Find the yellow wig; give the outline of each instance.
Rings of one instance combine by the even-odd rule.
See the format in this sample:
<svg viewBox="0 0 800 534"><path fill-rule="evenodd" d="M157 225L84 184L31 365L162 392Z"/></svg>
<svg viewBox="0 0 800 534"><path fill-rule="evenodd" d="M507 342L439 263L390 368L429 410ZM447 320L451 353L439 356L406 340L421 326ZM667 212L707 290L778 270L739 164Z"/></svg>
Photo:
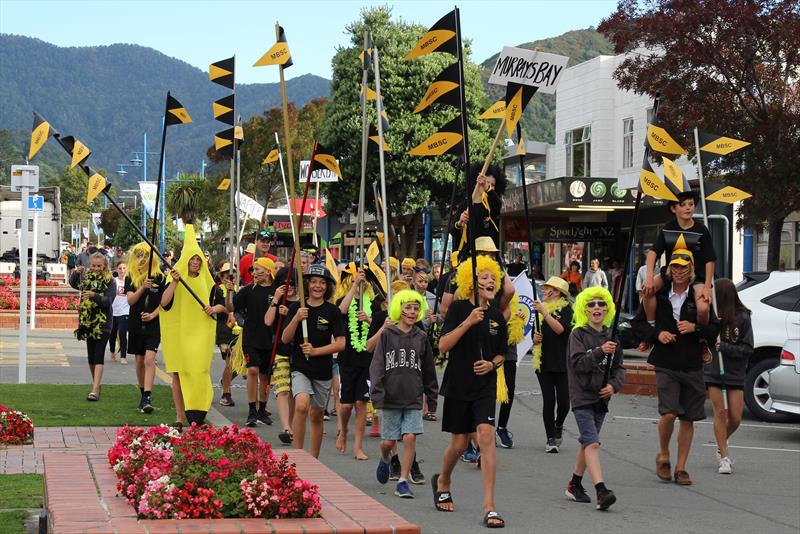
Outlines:
<svg viewBox="0 0 800 534"><path fill-rule="evenodd" d="M149 276L147 271L140 266L140 262L143 257L150 255L151 248L146 242L140 242L132 247L129 252L128 267L128 273L133 283L134 287L138 289L142 284L146 278L154 278L160 274L159 264L160 260L156 254L153 254L149 267Z"/></svg>
<svg viewBox="0 0 800 534"><path fill-rule="evenodd" d="M510 318L507 322L508 336L508 345L517 345L524 337L524 322L523 318L519 316L518 312L519 306L519 300L518 295L514 293L509 305L511 312Z"/></svg>
<svg viewBox="0 0 800 534"><path fill-rule="evenodd" d="M391 291L395 294L403 290L410 289L410 287L406 281L397 279L397 280L392 281L391 286Z"/></svg>
<svg viewBox="0 0 800 534"><path fill-rule="evenodd" d="M427 312L428 306L425 298L416 291L408 289L404 289L393 296L389 309L389 316L392 321L399 321L402 311L402 306L407 303L414 302L419 303L419 311L417 321L421 321Z"/></svg>
<svg viewBox="0 0 800 534"><path fill-rule="evenodd" d="M587 304L591 301L599 299L603 300L607 306L607 313L602 324L607 327L612 324L616 309L611 295L609 291L599 286L595 286L583 290L577 295L573 309L574 310L573 323L573 329L579 328L588 324L589 318L587 311Z"/></svg>
<svg viewBox="0 0 800 534"><path fill-rule="evenodd" d="M461 299L468 299L473 293L472 262L472 258L468 258L461 262L457 269L456 276L457 289L456 298ZM494 260L486 256L477 256L477 273L479 277L480 273L487 270L490 271L496 284L498 285L502 277L502 272L498 263Z"/></svg>

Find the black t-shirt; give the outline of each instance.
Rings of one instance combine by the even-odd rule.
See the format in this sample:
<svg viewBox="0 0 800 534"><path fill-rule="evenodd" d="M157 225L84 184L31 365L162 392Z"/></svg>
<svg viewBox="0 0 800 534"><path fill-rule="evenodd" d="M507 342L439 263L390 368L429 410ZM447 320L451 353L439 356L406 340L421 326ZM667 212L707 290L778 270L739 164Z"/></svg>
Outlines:
<svg viewBox="0 0 800 534"><path fill-rule="evenodd" d="M571 324L573 317L573 309L568 305L558 311L554 311L551 315L565 328L561 335L555 333L546 321L541 321L542 341L542 346L541 371L546 372L566 372L567 346L571 330Z"/></svg>
<svg viewBox="0 0 800 534"><path fill-rule="evenodd" d="M508 274L513 277L517 277L520 274L526 271L526 264L521 262L519 263L516 262L508 264L507 269Z"/></svg>
<svg viewBox="0 0 800 534"><path fill-rule="evenodd" d="M293 344L291 343L285 344L280 340L282 332L290 319L289 315L282 316L278 313L279 309L276 309L276 313L273 325L273 329L278 339L276 355L279 355L289 357L291 354ZM288 298L285 304L289 309L296 301L289 301ZM278 329L278 320L281 321L281 325L280 329ZM280 317L283 317L282 322Z"/></svg>
<svg viewBox="0 0 800 534"><path fill-rule="evenodd" d="M154 287L144 290L138 301L130 306L129 314L128 327L129 332L154 336L160 336L160 323L158 317L148 322L141 322L141 313L151 313L159 308L162 295L167 285L166 279L161 275L157 275L154 279L155 283ZM130 276L126 276L125 281L125 293L137 291Z"/></svg>
<svg viewBox="0 0 800 534"><path fill-rule="evenodd" d="M496 370L481 376L476 375L473 370L473 364L480 359L491 360L498 355L505 356L508 351L506 322L501 311L492 305L486 311L483 322L470 328L449 352L448 363L443 376L440 392L443 396L461 400L473 400L496 396ZM449 307L442 329L442 337L454 330L468 317L474 308L473 304L468 300L455 300Z"/></svg>
<svg viewBox="0 0 800 534"><path fill-rule="evenodd" d="M358 351L352 345L352 335L350 330L349 317L349 312L342 315L342 320L345 331L346 339L346 346L344 351L338 355L337 361L340 365L363 368L369 368L372 358L372 353L365 351ZM369 332L372 325L357 321L358 327L367 333L365 340L370 338ZM358 309L358 299L354 297L353 300L356 304L356 309ZM343 299L338 299L336 305L339 306Z"/></svg>
<svg viewBox="0 0 800 534"><path fill-rule="evenodd" d="M695 247L689 248L693 255L695 270L695 283L705 281L705 268L706 263L717 260L711 235L707 227L699 221L693 221L693 226L688 229L681 228L675 218L664 225L651 249L655 252L657 257L666 252L666 260L668 264L675 243L681 233L685 234L687 242L696 241Z"/></svg>
<svg viewBox="0 0 800 534"><path fill-rule="evenodd" d="M230 343L233 337L232 328L228 326L228 312L217 313L216 320L216 343L217 345ZM221 305L225 306L225 295L227 290L220 286L215 286L212 290L210 304L212 306Z"/></svg>
<svg viewBox="0 0 800 534"><path fill-rule="evenodd" d="M272 329L265 324L264 317L272 301L274 290L272 286L263 286L251 283L238 291L233 297L234 310L244 316L243 335L242 346L263 350L272 348Z"/></svg>
<svg viewBox="0 0 800 534"><path fill-rule="evenodd" d="M320 347L330 344L334 338L345 336L345 330L339 308L330 302L325 301L320 306L308 306L308 341L315 347ZM332 370L333 360L332 355L308 357L302 352L303 334L301 322L296 329L291 355L291 370L301 372L309 378L317 380L330 380L332 376ZM291 321L299 308L299 301L290 305L285 321Z"/></svg>

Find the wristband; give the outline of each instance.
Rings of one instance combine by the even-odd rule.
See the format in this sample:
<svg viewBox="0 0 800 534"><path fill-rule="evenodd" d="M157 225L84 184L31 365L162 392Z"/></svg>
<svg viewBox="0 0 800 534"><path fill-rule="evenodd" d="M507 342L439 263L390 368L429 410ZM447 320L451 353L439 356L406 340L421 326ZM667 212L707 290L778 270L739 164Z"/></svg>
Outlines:
<svg viewBox="0 0 800 534"><path fill-rule="evenodd" d="M499 367L500 363L495 363L497 362L492 361L493 368L495 371Z"/></svg>
<svg viewBox="0 0 800 534"><path fill-rule="evenodd" d="M271 305L273 307L279 307L280 305L280 303L276 303L273 301Z"/></svg>

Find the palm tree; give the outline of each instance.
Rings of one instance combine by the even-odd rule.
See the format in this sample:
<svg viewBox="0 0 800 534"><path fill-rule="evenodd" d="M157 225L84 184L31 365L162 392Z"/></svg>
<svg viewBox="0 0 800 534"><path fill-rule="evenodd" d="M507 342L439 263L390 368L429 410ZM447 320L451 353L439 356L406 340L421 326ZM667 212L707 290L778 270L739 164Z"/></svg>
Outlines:
<svg viewBox="0 0 800 534"><path fill-rule="evenodd" d="M185 224L193 224L198 208L198 197L204 182L201 178L194 178L190 180L179 182L168 189L167 204L168 209L179 216Z"/></svg>

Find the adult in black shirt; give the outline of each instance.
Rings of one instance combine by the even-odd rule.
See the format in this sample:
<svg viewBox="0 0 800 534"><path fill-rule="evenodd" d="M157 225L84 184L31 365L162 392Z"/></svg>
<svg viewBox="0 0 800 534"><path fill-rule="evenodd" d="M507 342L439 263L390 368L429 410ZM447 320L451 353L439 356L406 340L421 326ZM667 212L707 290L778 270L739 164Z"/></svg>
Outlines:
<svg viewBox="0 0 800 534"><path fill-rule="evenodd" d="M507 266L507 271L510 276L515 277L522 273L526 271L526 265L523 261L523 255L521 251L517 251L515 255L515 261Z"/></svg>
<svg viewBox="0 0 800 534"><path fill-rule="evenodd" d="M506 322L501 311L490 304L501 286L501 270L498 263L486 256L478 256L477 261L478 303L474 302L471 259L464 262L458 268L456 279L469 298L456 300L451 305L445 318L439 345L440 352L450 352L440 391L445 398L443 409L442 430L451 433L451 442L444 454L441 473L433 476L435 506L442 511L452 511L454 507L449 493L452 474L459 457L467 447L471 433L477 431L477 439L481 452L484 497L483 506L485 525L495 528L503 526L505 522L495 510L494 495L496 473L495 412L497 368L502 364L508 351Z"/></svg>
<svg viewBox="0 0 800 534"><path fill-rule="evenodd" d="M245 316L241 344L248 370L247 377L248 414L246 425L252 427L259 423L270 425L272 421L266 413L266 408L271 371L272 329L265 324L264 318L273 297L272 283L275 275L275 266L273 261L265 257L256 259L253 265L253 282L243 288L233 296L234 312Z"/></svg>
<svg viewBox="0 0 800 534"><path fill-rule="evenodd" d="M310 265L303 282L307 287L306 307L301 307L299 302L290 306L287 317L289 321L280 338L285 344L294 341L291 355L292 391L295 401L295 410L293 418L293 447L303 449L306 427L306 419L311 418L310 452L316 459L319 455L323 432L323 413L330 389L334 353L341 353L345 348L345 333L340 311L330 300L337 284L326 268L320 265ZM307 324L307 340L305 343L302 322Z"/></svg>
<svg viewBox="0 0 800 534"><path fill-rule="evenodd" d="M504 173L497 165L490 165L485 174L480 174L483 164L475 163L470 170L470 184L475 184L471 197L472 213L464 206L459 218L450 229L454 249L458 250L461 258L465 258L470 254L471 242L470 230L468 226L471 216L476 217L477 223L474 233L474 238L485 236L491 237L494 243L499 243L500 234L499 230L502 199L506 186L506 178Z"/></svg>

